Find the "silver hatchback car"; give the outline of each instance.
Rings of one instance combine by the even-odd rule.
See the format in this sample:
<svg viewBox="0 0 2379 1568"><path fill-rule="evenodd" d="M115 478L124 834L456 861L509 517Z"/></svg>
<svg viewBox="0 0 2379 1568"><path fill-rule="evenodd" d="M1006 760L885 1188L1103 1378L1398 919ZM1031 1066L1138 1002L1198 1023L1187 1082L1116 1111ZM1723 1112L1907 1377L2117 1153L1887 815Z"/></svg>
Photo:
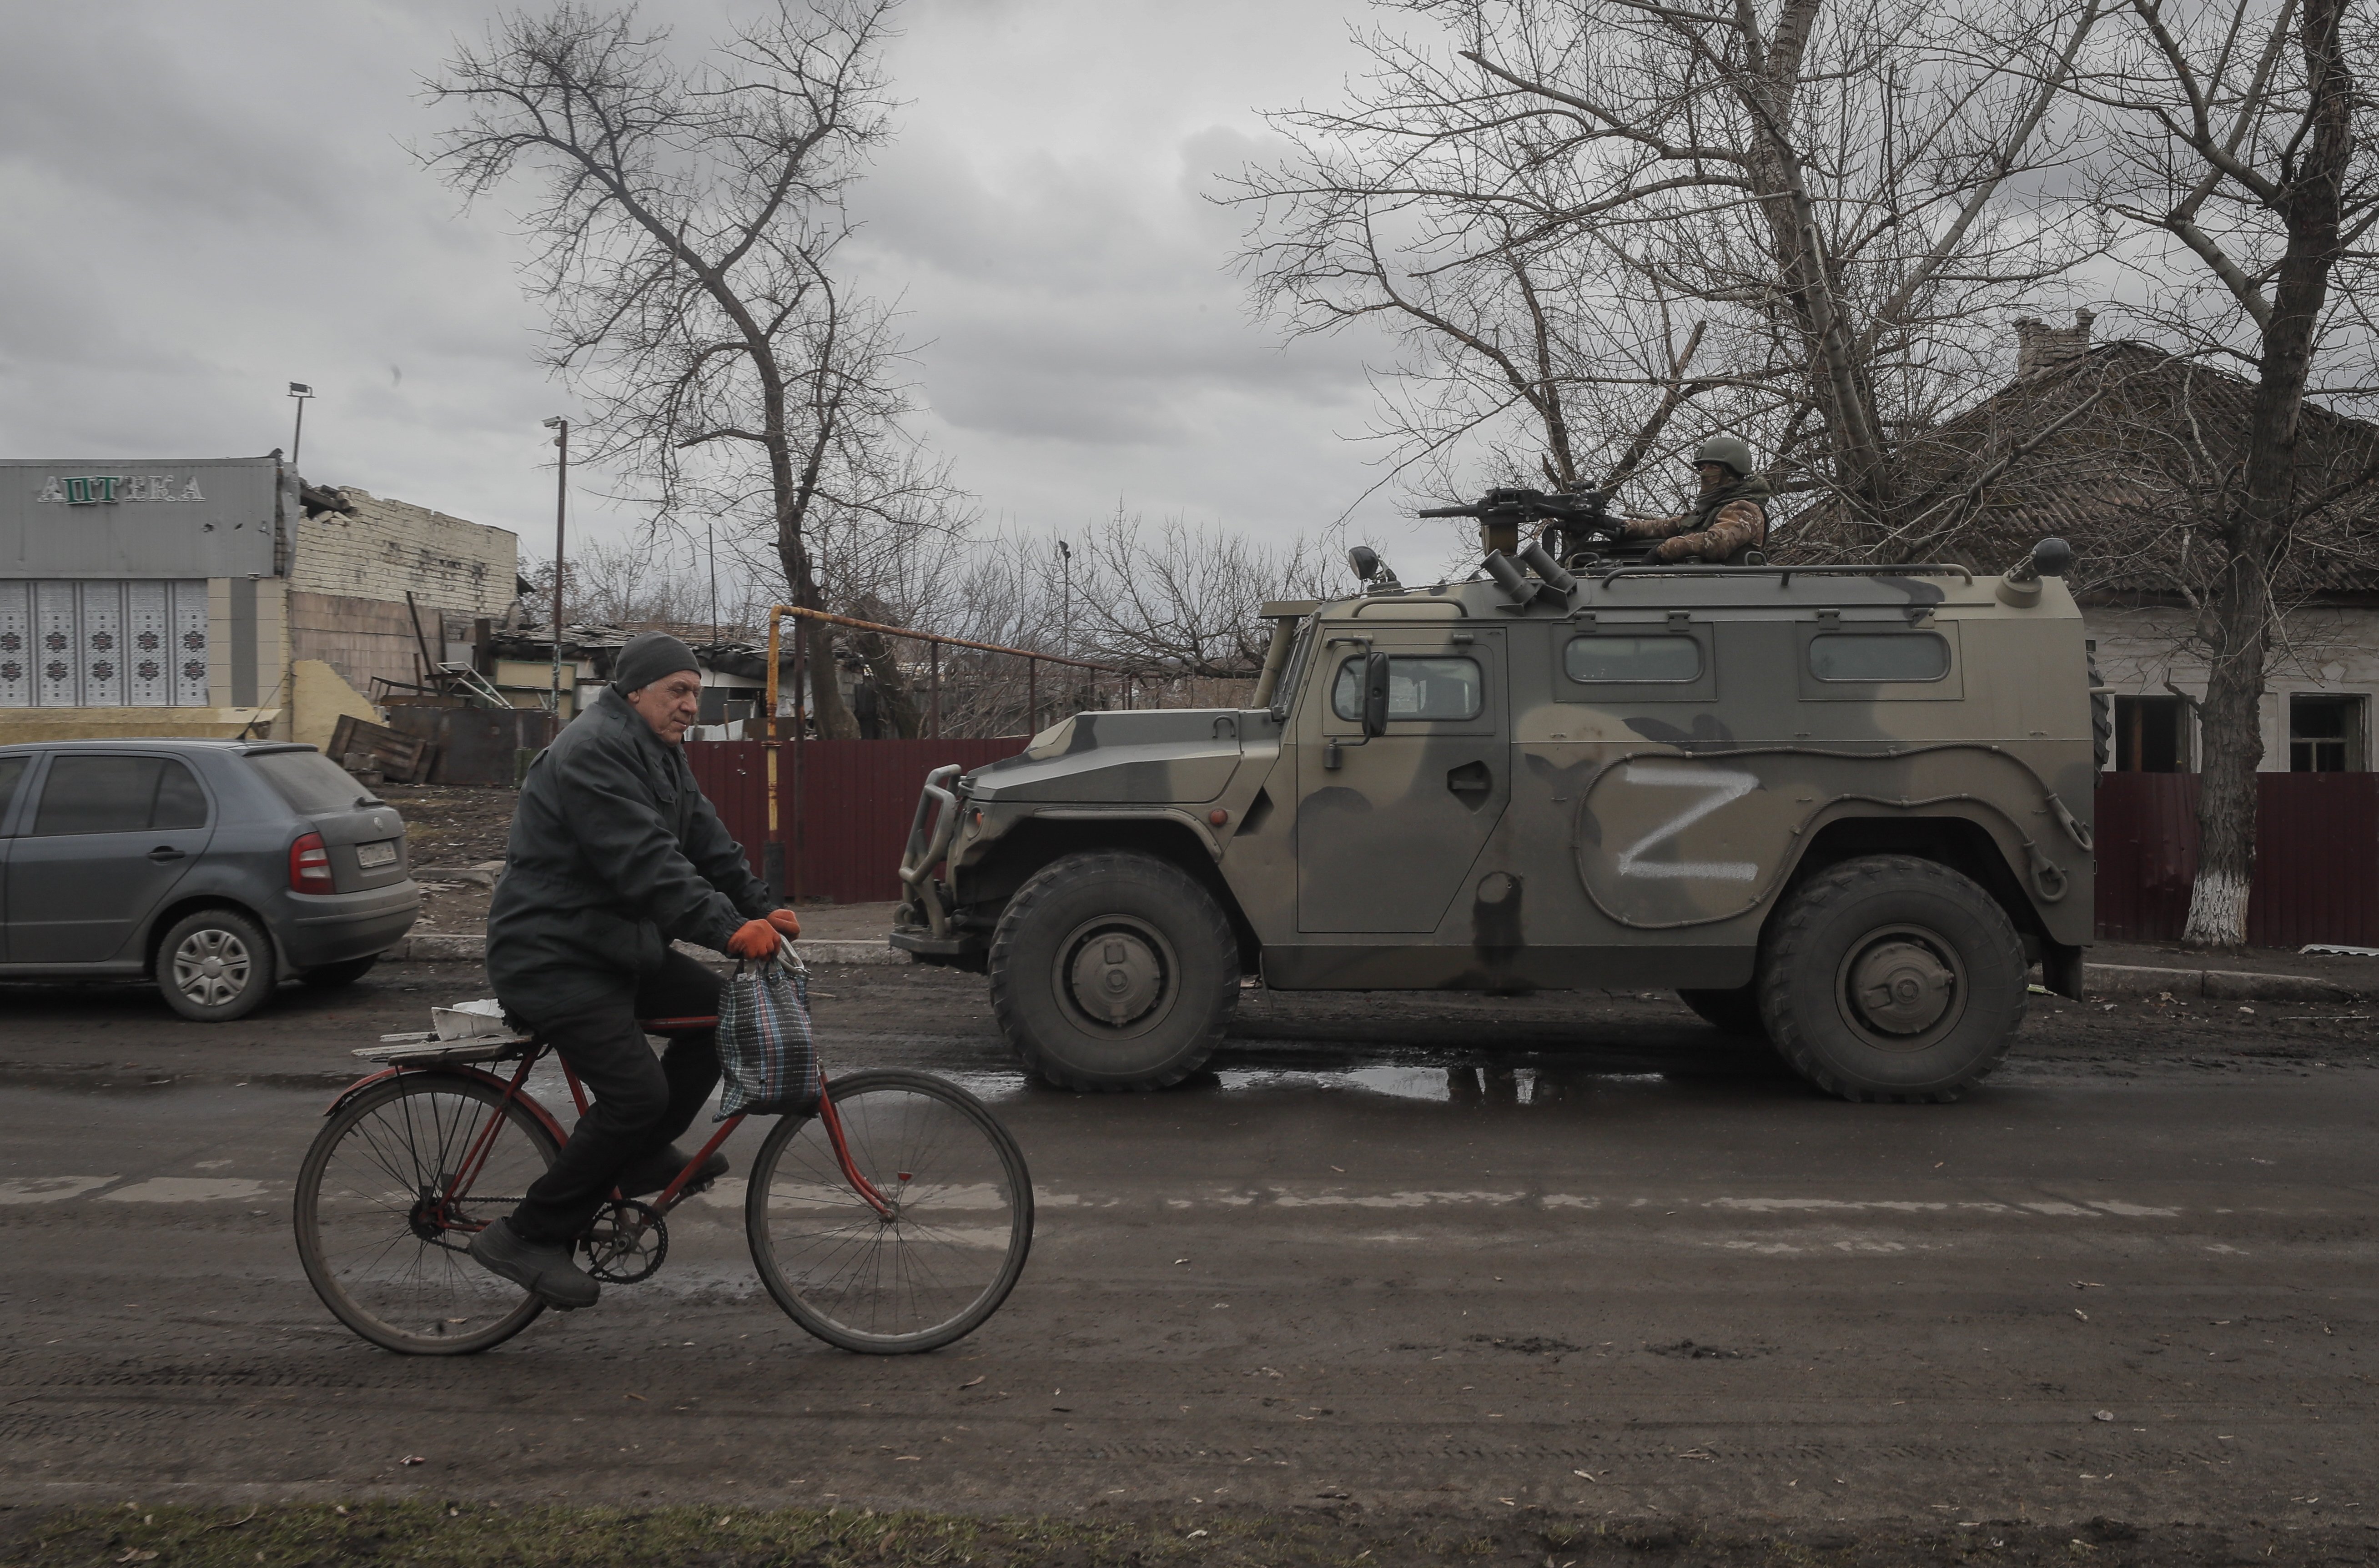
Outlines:
<svg viewBox="0 0 2379 1568"><path fill-rule="evenodd" d="M129 739L0 746L0 980L151 977L175 1010L196 1020L226 1021L254 1012L286 977L321 987L352 983L413 925L421 896L410 874L403 818L312 747L287 743Z"/></svg>

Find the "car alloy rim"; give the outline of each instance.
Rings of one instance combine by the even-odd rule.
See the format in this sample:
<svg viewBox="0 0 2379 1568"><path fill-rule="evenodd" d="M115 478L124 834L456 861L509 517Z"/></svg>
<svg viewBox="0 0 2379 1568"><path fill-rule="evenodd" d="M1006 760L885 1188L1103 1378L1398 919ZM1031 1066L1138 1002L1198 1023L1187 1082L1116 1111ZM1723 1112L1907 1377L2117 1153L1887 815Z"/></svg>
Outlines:
<svg viewBox="0 0 2379 1568"><path fill-rule="evenodd" d="M252 961L246 945L234 932L208 927L189 934L177 947L173 957L174 982L178 992L200 1006L219 1006L239 997L248 984Z"/></svg>
<svg viewBox="0 0 2379 1568"><path fill-rule="evenodd" d="M1889 1051L1912 1052L1931 1046L1954 1030L1962 1016L1965 990L1962 964L1955 947L1930 930L1913 925L1890 925L1871 932L1852 947L1838 970L1836 992L1842 1015L1867 1044Z"/></svg>
<svg viewBox="0 0 2379 1568"><path fill-rule="evenodd" d="M1080 1021L1097 1032L1124 1037L1141 1034L1158 1024L1169 1011L1177 963L1169 942L1151 925L1129 916L1108 916L1083 923L1058 947L1054 978L1058 992Z"/></svg>

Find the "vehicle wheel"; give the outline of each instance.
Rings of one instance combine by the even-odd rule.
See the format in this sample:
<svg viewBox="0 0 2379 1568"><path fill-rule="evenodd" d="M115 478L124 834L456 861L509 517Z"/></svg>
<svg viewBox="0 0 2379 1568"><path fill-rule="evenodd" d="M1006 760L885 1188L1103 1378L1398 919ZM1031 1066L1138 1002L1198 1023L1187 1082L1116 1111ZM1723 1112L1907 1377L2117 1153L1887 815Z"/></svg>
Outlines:
<svg viewBox="0 0 2379 1568"><path fill-rule="evenodd" d="M816 1114L781 1116L755 1158L746 1188L746 1231L756 1270L774 1299L803 1330L843 1349L868 1354L911 1354L940 1348L971 1333L995 1312L1021 1275L1035 1221L1031 1176L1012 1138L978 1099L957 1086L924 1073L886 1068L832 1081L826 1090L852 1167L889 1203L890 1213L879 1213L846 1176L822 1107Z"/></svg>
<svg viewBox="0 0 2379 1568"><path fill-rule="evenodd" d="M2019 937L2002 909L1972 880L1938 863L1909 856L1877 855L1836 864L1799 888L1769 929L1755 986L1770 1040L1799 1074L1827 1092L1855 1101L1948 1102L1992 1071L2005 1055L2026 1011L2028 969Z"/></svg>
<svg viewBox="0 0 2379 1568"><path fill-rule="evenodd" d="M1679 990L1678 996L1701 1019L1727 1034L1765 1040L1768 1030L1758 1009L1755 985L1749 984L1727 990Z"/></svg>
<svg viewBox="0 0 2379 1568"><path fill-rule="evenodd" d="M504 1087L453 1073L407 1071L363 1091L338 1110L309 1147L297 1181L293 1220L301 1265L320 1298L341 1321L367 1340L397 1353L450 1356L480 1352L519 1333L545 1309L542 1299L488 1272L467 1255L477 1231L511 1212L554 1160L560 1147L548 1128L517 1099L507 1102ZM463 1192L452 1191L476 1160Z"/></svg>
<svg viewBox="0 0 2379 1568"><path fill-rule="evenodd" d="M1201 1067L1219 1043L1238 990L1238 948L1233 931L1213 897L1183 871L1151 855L1122 851L1095 851L1065 856L1036 874L1010 899L993 935L988 963L992 1001L1002 1031L1027 1067L1053 1085L1079 1091L1153 1090L1175 1084Z"/></svg>
<svg viewBox="0 0 2379 1568"><path fill-rule="evenodd" d="M380 955L374 955L300 971L297 977L302 983L309 987L327 990L340 988L352 984L373 968Z"/></svg>
<svg viewBox="0 0 2379 1568"><path fill-rule="evenodd" d="M2113 754L2114 742L2113 700L2111 694L2101 689L2104 683L2094 651L2085 654L2085 666L2090 690L2094 764L2095 770L2105 771Z"/></svg>
<svg viewBox="0 0 2379 1568"><path fill-rule="evenodd" d="M227 908L200 910L174 923L160 942L155 959L156 984L168 1005L184 1017L201 1021L230 1021L248 1016L271 996L278 982L276 956L269 937L253 919Z"/></svg>

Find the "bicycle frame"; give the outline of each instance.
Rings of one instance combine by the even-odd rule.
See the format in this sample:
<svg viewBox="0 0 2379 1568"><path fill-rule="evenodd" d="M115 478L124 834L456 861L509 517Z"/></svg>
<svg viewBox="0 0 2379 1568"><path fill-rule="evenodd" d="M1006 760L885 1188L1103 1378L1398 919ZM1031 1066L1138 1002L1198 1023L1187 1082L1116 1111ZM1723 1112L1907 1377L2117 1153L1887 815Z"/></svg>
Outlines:
<svg viewBox="0 0 2379 1568"><path fill-rule="evenodd" d="M358 1081L341 1093L325 1113L329 1115L364 1088L403 1072L437 1073L473 1079L504 1089L503 1099L440 1195L441 1224L459 1232L484 1228L450 1218L449 1210L467 1194L488 1160L509 1107L517 1103L539 1119L559 1142L565 1138L557 1120L539 1103L524 1092L527 1077L550 1046L542 1040L534 1042L523 1055L509 1081L480 1068L460 1064L417 1067L396 1066ZM825 1126L840 1169L852 1189L884 1219L894 1218L894 1208L852 1161L825 1073L821 1072L817 1114ZM747 1118L743 1113L727 1119L652 1202L656 1213L669 1212L691 1177ZM690 1017L643 1020L643 1027L655 1033L690 1032L715 1027L717 1019ZM590 1104L582 1083L566 1060L560 1063L577 1114L583 1117Z"/></svg>

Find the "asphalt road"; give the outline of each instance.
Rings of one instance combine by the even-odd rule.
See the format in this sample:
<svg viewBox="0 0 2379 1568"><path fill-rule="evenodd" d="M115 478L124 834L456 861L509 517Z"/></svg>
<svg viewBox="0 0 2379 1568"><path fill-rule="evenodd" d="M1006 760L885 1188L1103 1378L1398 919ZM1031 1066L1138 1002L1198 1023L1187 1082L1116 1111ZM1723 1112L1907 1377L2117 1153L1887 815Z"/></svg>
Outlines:
<svg viewBox="0 0 2379 1568"><path fill-rule="evenodd" d="M664 1272L474 1360L405 1360L368 1347L329 1319L298 1272L286 1220L292 1176L356 1045L472 988L456 966L392 967L337 996L296 992L242 1025L186 1025L139 990L0 990L0 1502L374 1496L1064 1509L1241 1507L1665 1515L1782 1521L2183 1520L2333 1527L2375 1515L2373 1217L2379 1217L2379 1081L2371 1021L2306 1006L2038 1007L2006 1072L1951 1107L1858 1107L1829 1102L1661 997L1248 997L1231 1047L1204 1080L1164 1095L1080 1099L1024 1085L996 1043L978 980L899 969L818 971L828 1066L902 1062L960 1075L995 1103L1032 1160L1042 1207L1031 1269L1003 1311L972 1339L928 1357L863 1359L808 1340L756 1289L731 1189L681 1212Z"/></svg>

